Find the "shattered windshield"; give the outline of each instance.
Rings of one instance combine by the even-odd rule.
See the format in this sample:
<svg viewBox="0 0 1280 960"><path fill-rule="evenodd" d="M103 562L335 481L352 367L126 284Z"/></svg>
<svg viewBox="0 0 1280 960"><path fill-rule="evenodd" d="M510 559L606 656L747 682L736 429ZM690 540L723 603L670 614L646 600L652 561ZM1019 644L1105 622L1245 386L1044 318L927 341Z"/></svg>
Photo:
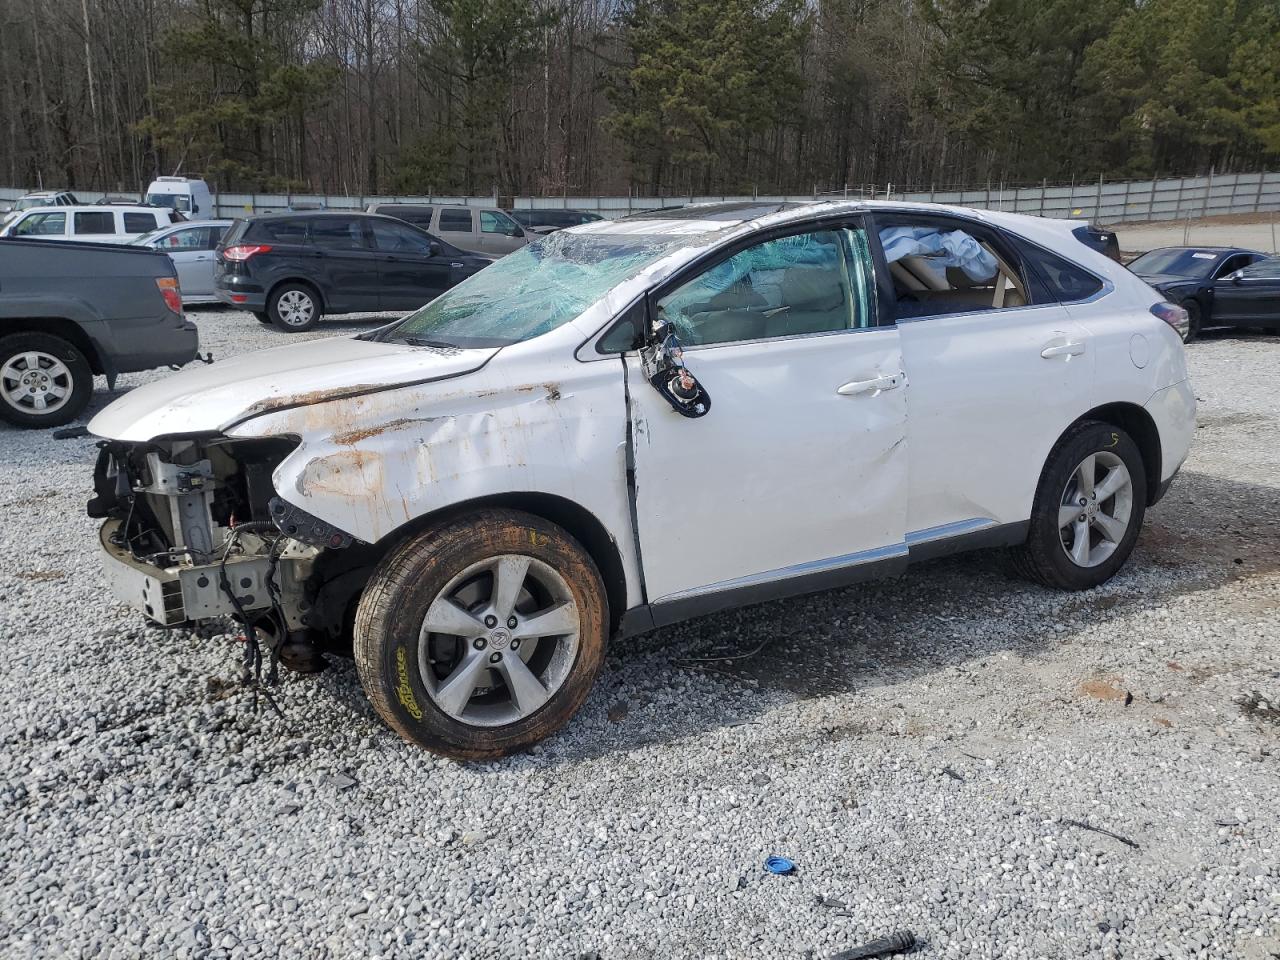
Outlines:
<svg viewBox="0 0 1280 960"><path fill-rule="evenodd" d="M697 241L688 234L663 235L630 233L558 232L512 253L480 271L409 316L378 339L461 347L500 347L537 337L575 319L619 284L672 251Z"/></svg>

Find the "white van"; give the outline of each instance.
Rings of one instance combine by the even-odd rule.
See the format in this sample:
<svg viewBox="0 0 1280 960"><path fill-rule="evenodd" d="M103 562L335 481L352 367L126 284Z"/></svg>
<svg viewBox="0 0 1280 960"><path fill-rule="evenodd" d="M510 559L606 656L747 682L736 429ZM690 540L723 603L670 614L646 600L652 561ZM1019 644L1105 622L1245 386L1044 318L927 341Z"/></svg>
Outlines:
<svg viewBox="0 0 1280 960"><path fill-rule="evenodd" d="M60 240L75 240L104 243L127 243L141 235L183 220L177 212L160 207L110 204L85 206L38 207L24 211L0 228L0 236L21 237Z"/></svg>
<svg viewBox="0 0 1280 960"><path fill-rule="evenodd" d="M190 221L215 219L217 215L210 189L204 179L175 176L161 176L151 183L147 191L146 202L153 205L167 207L181 213Z"/></svg>

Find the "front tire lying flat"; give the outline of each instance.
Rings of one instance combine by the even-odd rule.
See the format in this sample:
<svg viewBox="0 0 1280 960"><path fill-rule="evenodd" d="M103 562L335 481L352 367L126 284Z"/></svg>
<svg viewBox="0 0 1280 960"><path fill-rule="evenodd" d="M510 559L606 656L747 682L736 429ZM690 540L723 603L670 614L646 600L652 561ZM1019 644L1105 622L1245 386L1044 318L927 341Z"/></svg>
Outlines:
<svg viewBox="0 0 1280 960"><path fill-rule="evenodd" d="M1027 541L1013 552L1014 566L1022 576L1052 588L1076 591L1096 587L1111 578L1127 560L1135 544L1143 522L1147 495L1144 465L1139 449L1126 432L1108 423L1084 421L1073 426L1051 451L1037 490Z"/></svg>
<svg viewBox="0 0 1280 960"><path fill-rule="evenodd" d="M527 748L563 727L584 702L602 662L609 620L606 592L594 562L577 541L556 525L516 510L483 510L430 528L391 552L377 567L360 601L355 622L354 653L361 682L378 715L405 739L458 760L492 758Z"/></svg>

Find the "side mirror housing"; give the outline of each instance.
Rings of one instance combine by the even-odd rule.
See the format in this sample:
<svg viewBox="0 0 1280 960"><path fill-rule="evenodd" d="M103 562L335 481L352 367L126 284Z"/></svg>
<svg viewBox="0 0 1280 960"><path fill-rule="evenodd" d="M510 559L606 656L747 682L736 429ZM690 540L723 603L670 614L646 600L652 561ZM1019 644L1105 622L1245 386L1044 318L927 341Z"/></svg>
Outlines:
<svg viewBox="0 0 1280 960"><path fill-rule="evenodd" d="M441 248L438 242L434 240L429 242L428 250L430 256L439 256L441 252Z"/></svg>

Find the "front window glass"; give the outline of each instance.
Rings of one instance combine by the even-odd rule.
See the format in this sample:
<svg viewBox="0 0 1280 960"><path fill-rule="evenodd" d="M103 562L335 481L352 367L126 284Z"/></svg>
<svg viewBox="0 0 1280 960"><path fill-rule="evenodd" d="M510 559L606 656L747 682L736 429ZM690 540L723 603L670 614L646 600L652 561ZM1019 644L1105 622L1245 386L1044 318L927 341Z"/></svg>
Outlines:
<svg viewBox="0 0 1280 960"><path fill-rule="evenodd" d="M572 234L558 233L506 256L451 289L404 320L385 335L385 339L463 347L502 347L542 335L576 318L614 288L673 250L697 241L688 235L598 234Z"/></svg>
<svg viewBox="0 0 1280 960"><path fill-rule="evenodd" d="M1152 251L1137 258L1128 264L1129 269L1134 273L1145 276L1168 275L1195 278L1206 278L1210 276L1221 255L1217 251L1180 248L1167 248Z"/></svg>
<svg viewBox="0 0 1280 960"><path fill-rule="evenodd" d="M506 216L495 211L481 211L481 231L485 233L498 234L512 234L516 229L516 224Z"/></svg>
<svg viewBox="0 0 1280 960"><path fill-rule="evenodd" d="M1244 268L1241 272L1242 278L1255 280L1262 279L1280 279L1280 257L1259 261Z"/></svg>
<svg viewBox="0 0 1280 960"><path fill-rule="evenodd" d="M860 230L842 229L800 234L758 244L722 261L658 301L658 316L672 325L679 340L688 346L801 335L870 326L872 315L865 232Z"/></svg>
<svg viewBox="0 0 1280 960"><path fill-rule="evenodd" d="M16 236L64 236L66 215L62 212L34 213L18 223L12 233Z"/></svg>
<svg viewBox="0 0 1280 960"><path fill-rule="evenodd" d="M430 238L426 235L393 223L375 220L370 222L375 246L380 251L391 252L410 253L426 256L430 255Z"/></svg>
<svg viewBox="0 0 1280 960"><path fill-rule="evenodd" d="M191 198L187 195L164 193L152 193L147 196L147 203L153 205L167 207L171 209L183 212L191 212Z"/></svg>

